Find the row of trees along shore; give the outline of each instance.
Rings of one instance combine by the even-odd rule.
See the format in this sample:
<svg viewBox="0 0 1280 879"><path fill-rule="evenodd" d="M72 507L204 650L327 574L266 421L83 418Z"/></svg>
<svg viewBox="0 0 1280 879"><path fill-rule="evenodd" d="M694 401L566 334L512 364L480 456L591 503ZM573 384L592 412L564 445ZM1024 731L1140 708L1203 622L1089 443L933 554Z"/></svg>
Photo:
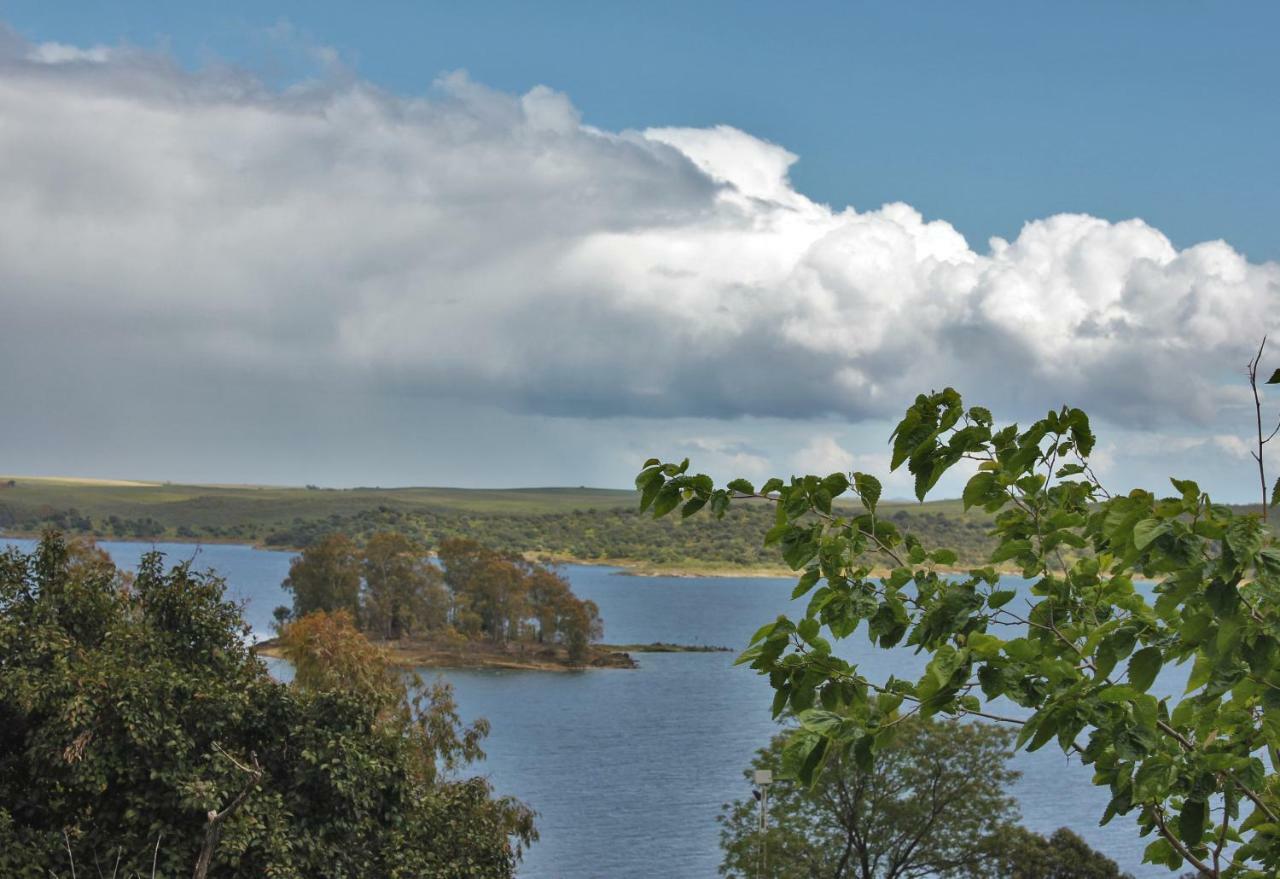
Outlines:
<svg viewBox="0 0 1280 879"><path fill-rule="evenodd" d="M572 662L586 659L591 641L600 639L603 629L596 603L574 596L566 579L554 570L512 553L495 551L468 539L447 539L440 544L435 558L422 546L403 534L388 531L375 533L361 546L342 534L330 534L310 545L292 563L283 587L293 593L293 609L277 608L277 621L282 624L318 611L350 613L364 633L380 641L427 640L463 644L563 646Z"/></svg>

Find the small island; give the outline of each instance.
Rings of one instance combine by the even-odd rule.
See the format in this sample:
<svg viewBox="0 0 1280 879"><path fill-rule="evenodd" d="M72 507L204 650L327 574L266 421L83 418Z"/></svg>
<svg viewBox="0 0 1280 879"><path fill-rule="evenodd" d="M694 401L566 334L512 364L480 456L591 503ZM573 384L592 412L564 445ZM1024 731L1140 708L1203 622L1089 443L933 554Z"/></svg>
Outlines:
<svg viewBox="0 0 1280 879"><path fill-rule="evenodd" d="M513 552L499 552L467 539L446 539L434 553L399 532L376 532L361 546L343 534L329 534L306 547L292 563L282 587L293 595L293 606L275 609L277 638L254 645L258 655L288 659L288 644L306 629L305 623L319 614L340 614L394 665L407 668L480 668L534 670L579 670L595 668L636 668L633 652L721 652L730 648L666 644L612 646L600 643L604 628L596 603L574 596L568 581L554 569Z"/></svg>

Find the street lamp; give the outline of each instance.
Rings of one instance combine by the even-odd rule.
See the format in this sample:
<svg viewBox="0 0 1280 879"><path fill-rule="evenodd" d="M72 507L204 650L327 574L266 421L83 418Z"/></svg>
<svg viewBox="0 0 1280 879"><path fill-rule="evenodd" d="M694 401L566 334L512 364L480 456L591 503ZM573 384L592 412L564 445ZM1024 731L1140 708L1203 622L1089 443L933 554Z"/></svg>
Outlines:
<svg viewBox="0 0 1280 879"><path fill-rule="evenodd" d="M767 857L767 826L768 792L770 786L773 782L773 775L771 770L758 769L753 772L753 780L755 787L753 794L760 805L759 817L760 847L757 879L763 878Z"/></svg>

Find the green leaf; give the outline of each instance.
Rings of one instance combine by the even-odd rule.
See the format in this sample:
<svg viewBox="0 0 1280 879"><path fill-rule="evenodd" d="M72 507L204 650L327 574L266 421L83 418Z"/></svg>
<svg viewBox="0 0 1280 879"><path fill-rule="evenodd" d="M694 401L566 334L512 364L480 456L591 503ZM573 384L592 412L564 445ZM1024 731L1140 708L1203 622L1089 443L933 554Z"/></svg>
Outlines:
<svg viewBox="0 0 1280 879"><path fill-rule="evenodd" d="M726 489L715 490L711 497L710 505L711 513L718 519L723 518L730 504L730 499Z"/></svg>
<svg viewBox="0 0 1280 879"><path fill-rule="evenodd" d="M707 502L709 498L696 496L685 503L681 510L681 517L686 518L698 512Z"/></svg>
<svg viewBox="0 0 1280 879"><path fill-rule="evenodd" d="M1203 835L1207 813L1206 802L1198 800L1188 800L1184 804L1179 816L1178 824L1180 837L1184 843L1193 846L1199 843Z"/></svg>
<svg viewBox="0 0 1280 879"><path fill-rule="evenodd" d="M1029 540L1010 540L999 545L990 557L990 561L994 564L1012 559L1031 552L1031 544Z"/></svg>
<svg viewBox="0 0 1280 879"><path fill-rule="evenodd" d="M996 488L995 473L984 471L976 474L967 482L962 494L963 507L966 511L972 507L985 505Z"/></svg>
<svg viewBox="0 0 1280 879"><path fill-rule="evenodd" d="M821 577L820 569L814 568L807 571L802 575L793 591L792 596L793 600L799 598L805 594L818 582Z"/></svg>
<svg viewBox="0 0 1280 879"><path fill-rule="evenodd" d="M1152 646L1137 651L1130 660L1128 671L1128 683L1140 692L1146 692L1150 687L1158 673L1163 663L1162 654L1160 648Z"/></svg>
<svg viewBox="0 0 1280 879"><path fill-rule="evenodd" d="M1105 704L1116 704L1128 701L1138 695L1138 691L1130 686L1116 685L1114 686L1106 686L1097 692L1097 697L1099 701Z"/></svg>
<svg viewBox="0 0 1280 879"><path fill-rule="evenodd" d="M940 549L929 554L929 557L934 563L946 566L953 565L958 560L958 556L954 551L947 549Z"/></svg>
<svg viewBox="0 0 1280 879"><path fill-rule="evenodd" d="M849 478L843 473L836 472L829 475L822 481L822 486L834 497L841 495L850 487Z"/></svg>
<svg viewBox="0 0 1280 879"><path fill-rule="evenodd" d="M668 482L658 491L653 504L653 518L660 518L671 512L680 503L682 495L679 487L672 482Z"/></svg>
<svg viewBox="0 0 1280 879"><path fill-rule="evenodd" d="M1237 559L1243 564L1249 563L1261 548L1263 538L1261 521L1251 516L1245 516L1234 519L1227 527L1225 541Z"/></svg>
<svg viewBox="0 0 1280 879"><path fill-rule="evenodd" d="M729 490L738 492L744 494L751 495L755 494L754 486L751 482L745 479L740 478L730 481L726 486Z"/></svg>
<svg viewBox="0 0 1280 879"><path fill-rule="evenodd" d="M641 474L636 478L636 484L642 493L640 507L640 511L644 512L652 504L658 492L666 482L661 470L655 469Z"/></svg>
<svg viewBox="0 0 1280 879"><path fill-rule="evenodd" d="M1159 537L1167 533L1171 527L1168 520L1149 518L1141 521L1133 528L1133 542L1136 549L1143 550Z"/></svg>
<svg viewBox="0 0 1280 879"><path fill-rule="evenodd" d="M1017 593L1013 590L1001 590L992 593L988 598L987 603L990 608L997 609L1007 604L1015 598Z"/></svg>
<svg viewBox="0 0 1280 879"><path fill-rule="evenodd" d="M1276 369L1273 373L1271 377L1264 384L1280 384L1280 369Z"/></svg>
<svg viewBox="0 0 1280 879"><path fill-rule="evenodd" d="M818 769L821 765L829 744L828 740L824 738L817 738L813 747L805 757L798 773L801 781L807 784L811 783L816 779Z"/></svg>
<svg viewBox="0 0 1280 879"><path fill-rule="evenodd" d="M881 483L873 476L863 473L854 473L854 486L865 508L870 512L874 512L882 493Z"/></svg>

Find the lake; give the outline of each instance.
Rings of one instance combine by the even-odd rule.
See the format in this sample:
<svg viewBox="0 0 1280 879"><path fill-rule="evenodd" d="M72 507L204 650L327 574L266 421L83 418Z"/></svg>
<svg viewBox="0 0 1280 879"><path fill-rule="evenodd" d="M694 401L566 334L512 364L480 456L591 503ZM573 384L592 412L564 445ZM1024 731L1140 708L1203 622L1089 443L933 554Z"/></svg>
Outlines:
<svg viewBox="0 0 1280 879"><path fill-rule="evenodd" d="M453 685L464 718L486 717L493 726L485 747L489 757L475 770L488 776L500 793L515 795L537 809L541 839L527 854L519 875L525 879L569 879L647 877L714 877L720 860L716 816L722 803L752 795L743 773L753 753L778 729L768 716L772 693L765 679L732 664L734 655L723 653L638 654L638 670L604 669L570 673L459 670L441 673ZM790 602L791 579L635 577L602 567L567 566L563 569L577 595L597 602L605 625L605 640L612 643L670 642L742 648L755 629L783 612L798 615L803 605ZM1133 817L1119 817L1106 827L1096 826L1109 794L1090 785L1091 770L1049 746L1034 754L1019 753L1012 764L1023 774L1014 790L1026 826L1044 834L1066 825L1138 877L1170 876L1167 870L1139 864L1146 841L1137 838ZM290 600L280 587L293 554L233 545L158 544L172 562L193 558L198 569L212 568L227 579L229 597L245 603L245 618L261 637L269 636L272 609ZM908 650L873 650L858 633L840 649L872 679L918 674L924 663ZM101 543L121 567L132 568L151 545L105 541ZM1179 693L1187 670L1168 667L1152 689ZM29 550L33 541L0 538Z"/></svg>

